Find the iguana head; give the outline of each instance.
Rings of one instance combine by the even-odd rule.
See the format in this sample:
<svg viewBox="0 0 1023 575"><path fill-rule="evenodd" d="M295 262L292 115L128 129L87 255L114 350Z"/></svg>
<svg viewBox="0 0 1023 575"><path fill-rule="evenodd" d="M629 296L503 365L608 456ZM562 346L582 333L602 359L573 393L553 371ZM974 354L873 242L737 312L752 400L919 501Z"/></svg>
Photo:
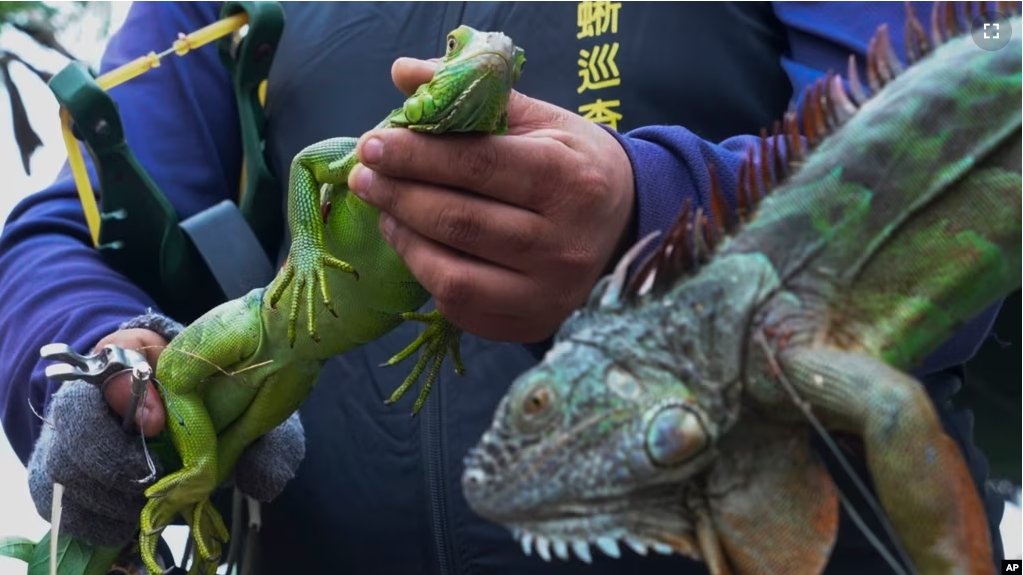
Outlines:
<svg viewBox="0 0 1023 575"><path fill-rule="evenodd" d="M523 50L513 44L512 39L500 32L481 32L464 25L452 31L446 38L446 52L431 81L420 86L392 120L395 125L403 125L418 131L463 131L502 132L506 126L506 107L511 89L521 74L525 59Z"/></svg>
<svg viewBox="0 0 1023 575"><path fill-rule="evenodd" d="M543 362L518 378L498 408L493 424L467 458L462 487L470 505L479 515L510 527L528 554L534 548L546 559L551 551L566 559L569 547L583 560L590 560L589 544L617 557L619 541L644 555L650 547L660 553L693 553L691 514L686 510L687 481L703 469L712 457L717 425L680 378L677 359L657 350L661 345L636 345L659 337L656 318L637 318L637 309L624 310L616 302L614 280L609 278L595 289L590 304L567 322Z"/></svg>

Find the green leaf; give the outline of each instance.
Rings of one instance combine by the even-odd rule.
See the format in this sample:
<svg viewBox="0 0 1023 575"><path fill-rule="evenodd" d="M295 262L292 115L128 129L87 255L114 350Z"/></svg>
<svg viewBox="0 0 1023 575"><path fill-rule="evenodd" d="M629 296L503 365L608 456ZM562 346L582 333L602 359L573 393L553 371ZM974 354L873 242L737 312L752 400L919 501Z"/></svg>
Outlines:
<svg viewBox="0 0 1023 575"><path fill-rule="evenodd" d="M4 556L23 561L27 563L29 562L36 548L36 543L26 538L20 537L5 537L0 539L0 556Z"/></svg>
<svg viewBox="0 0 1023 575"><path fill-rule="evenodd" d="M120 553L118 548L95 547L68 536L58 536L58 575L105 575L117 559ZM0 555L29 563L28 575L49 575L49 546L50 536L48 531L40 542L36 543L29 539L21 537L0 537Z"/></svg>
<svg viewBox="0 0 1023 575"><path fill-rule="evenodd" d="M95 551L94 547L79 541L68 535L60 535L57 542L57 575L84 575L87 571L88 565ZM50 575L49 556L49 548L50 536L48 532L40 541L36 547L32 559L29 564L28 575Z"/></svg>

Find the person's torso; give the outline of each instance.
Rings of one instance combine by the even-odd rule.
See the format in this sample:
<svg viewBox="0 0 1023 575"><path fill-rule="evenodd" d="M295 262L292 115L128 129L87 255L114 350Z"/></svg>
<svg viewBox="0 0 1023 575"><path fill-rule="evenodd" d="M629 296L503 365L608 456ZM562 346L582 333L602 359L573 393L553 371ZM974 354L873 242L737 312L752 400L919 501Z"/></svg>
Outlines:
<svg viewBox="0 0 1023 575"><path fill-rule="evenodd" d="M291 158L306 145L333 136L360 136L404 100L390 81L391 64L399 56L430 58L443 54L446 32L464 23L482 30L502 30L526 51L527 64L518 90L622 131L653 124L679 124L712 141L769 126L787 105L791 89L778 60L785 49L784 31L765 4L586 2L582 3L285 3L286 24L269 82L267 155L276 174L286 174ZM377 367L414 338L420 326L406 324L385 337L327 363L319 383L301 410L307 434L307 454L297 476L279 499L264 509L261 573L560 573L703 573L704 567L677 557L638 557L627 551L617 562L595 553L594 566L556 560L552 565L524 555L508 531L472 514L461 495L462 458L487 427L498 402L513 379L537 360L522 346L462 337L467 376L455 377L447 364L421 415L410 418L412 392L400 405L387 406L383 402L412 366Z"/></svg>

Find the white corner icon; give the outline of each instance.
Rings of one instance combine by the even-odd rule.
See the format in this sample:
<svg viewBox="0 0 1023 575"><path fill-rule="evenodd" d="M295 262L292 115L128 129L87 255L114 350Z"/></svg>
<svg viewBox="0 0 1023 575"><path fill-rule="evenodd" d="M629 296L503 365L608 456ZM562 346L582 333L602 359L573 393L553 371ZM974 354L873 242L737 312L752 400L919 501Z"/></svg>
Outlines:
<svg viewBox="0 0 1023 575"><path fill-rule="evenodd" d="M984 39L999 39L999 23L984 23L983 26L984 29L983 36ZM994 34L989 36L988 31L989 29L994 29Z"/></svg>

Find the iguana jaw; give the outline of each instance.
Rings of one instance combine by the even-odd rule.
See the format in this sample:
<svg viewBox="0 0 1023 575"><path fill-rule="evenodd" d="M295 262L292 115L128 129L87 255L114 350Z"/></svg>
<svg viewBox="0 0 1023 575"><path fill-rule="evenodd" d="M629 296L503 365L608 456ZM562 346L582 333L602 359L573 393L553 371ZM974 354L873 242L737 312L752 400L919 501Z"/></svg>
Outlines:
<svg viewBox="0 0 1023 575"><path fill-rule="evenodd" d="M541 558L549 560L552 554L567 561L571 554L588 563L593 558L589 548L594 547L610 557L620 557L620 546L624 545L637 554L645 555L650 551L662 554L678 553L689 556L696 556L693 534L694 526L686 519L689 515L683 507L682 487L676 486L660 486L641 497L618 498L599 503L593 501L579 504L574 512L572 505L561 505L545 520L534 515L531 519L520 522L505 522L528 556L534 549Z"/></svg>
<svg viewBox="0 0 1023 575"><path fill-rule="evenodd" d="M641 556L651 551L661 554L677 553L698 559L695 535L696 525L695 517L685 503L690 497L686 494L693 491L693 483L678 482L651 486L628 493L598 498L586 498L577 501L538 506L518 511L487 509L467 495L474 510L482 516L508 527L527 555L535 550L542 559L549 560L552 553L562 559L570 559L569 549L578 558L588 563L591 559L590 547L595 547L610 557L618 558L622 544ZM476 472L471 467L466 474Z"/></svg>

